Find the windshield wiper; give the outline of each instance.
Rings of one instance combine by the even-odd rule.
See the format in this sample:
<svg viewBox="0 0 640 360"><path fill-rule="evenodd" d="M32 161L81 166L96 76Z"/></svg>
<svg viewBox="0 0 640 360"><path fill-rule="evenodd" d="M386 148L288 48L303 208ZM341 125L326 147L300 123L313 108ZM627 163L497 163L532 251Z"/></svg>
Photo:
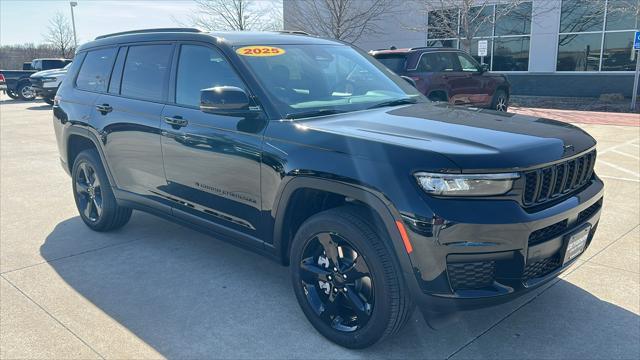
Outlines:
<svg viewBox="0 0 640 360"><path fill-rule="evenodd" d="M400 99L396 99L378 103L368 108L369 109L379 108L382 107L395 106L407 104L413 104L417 103L417 99L413 98L398 98Z"/></svg>
<svg viewBox="0 0 640 360"><path fill-rule="evenodd" d="M334 109L320 109L318 110L313 110L294 113L290 113L286 115L285 116L286 119L295 119L320 116L335 114L339 113L343 113L346 111Z"/></svg>

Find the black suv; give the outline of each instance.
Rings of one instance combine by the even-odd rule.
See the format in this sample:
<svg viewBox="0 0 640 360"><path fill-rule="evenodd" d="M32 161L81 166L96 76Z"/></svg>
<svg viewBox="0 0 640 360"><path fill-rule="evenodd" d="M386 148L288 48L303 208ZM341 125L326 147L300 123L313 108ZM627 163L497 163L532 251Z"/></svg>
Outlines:
<svg viewBox="0 0 640 360"><path fill-rule="evenodd" d="M446 312L503 302L547 282L571 265L591 241L599 220L604 184L594 173L595 140L577 127L552 120L431 103L411 85L366 54L344 43L291 33L205 33L188 29L157 29L103 36L80 47L54 102L54 126L63 167L72 176L73 192L81 218L94 231L110 231L126 224L133 209L149 212L231 241L290 266L293 289L303 311L318 332L340 345L360 349L400 330L417 304L428 319Z"/></svg>

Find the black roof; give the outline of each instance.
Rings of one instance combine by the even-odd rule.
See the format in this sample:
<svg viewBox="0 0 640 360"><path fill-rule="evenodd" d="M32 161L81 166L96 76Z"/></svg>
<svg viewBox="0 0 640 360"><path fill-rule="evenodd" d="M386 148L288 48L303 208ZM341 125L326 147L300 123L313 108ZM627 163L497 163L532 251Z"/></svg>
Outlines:
<svg viewBox="0 0 640 360"><path fill-rule="evenodd" d="M265 45L308 44L341 45L341 42L301 34L296 32L279 31L267 32L237 31L209 32L202 32L196 29L167 28L169 29L147 29L123 32L99 36L93 41L82 45L77 49L80 51L95 47L111 45L123 43L149 41L184 40L195 40L212 42L232 46Z"/></svg>

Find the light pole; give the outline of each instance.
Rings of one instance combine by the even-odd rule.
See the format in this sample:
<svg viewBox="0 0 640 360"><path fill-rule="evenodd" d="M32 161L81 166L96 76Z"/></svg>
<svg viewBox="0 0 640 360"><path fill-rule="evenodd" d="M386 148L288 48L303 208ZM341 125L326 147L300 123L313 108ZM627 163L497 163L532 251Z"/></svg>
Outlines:
<svg viewBox="0 0 640 360"><path fill-rule="evenodd" d="M75 25L74 12L73 8L79 4L75 1L70 1L71 14L72 20L73 31L74 39L74 47L77 48L77 42L76 29Z"/></svg>

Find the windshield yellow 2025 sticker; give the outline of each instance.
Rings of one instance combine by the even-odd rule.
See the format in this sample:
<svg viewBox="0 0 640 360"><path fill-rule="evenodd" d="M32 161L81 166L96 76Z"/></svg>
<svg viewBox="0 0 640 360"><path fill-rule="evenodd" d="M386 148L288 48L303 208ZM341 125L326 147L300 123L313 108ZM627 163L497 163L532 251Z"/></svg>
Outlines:
<svg viewBox="0 0 640 360"><path fill-rule="evenodd" d="M236 50L236 53L243 56L251 56L258 57L273 56L277 56L285 54L285 50L281 48L269 46L246 46Z"/></svg>

